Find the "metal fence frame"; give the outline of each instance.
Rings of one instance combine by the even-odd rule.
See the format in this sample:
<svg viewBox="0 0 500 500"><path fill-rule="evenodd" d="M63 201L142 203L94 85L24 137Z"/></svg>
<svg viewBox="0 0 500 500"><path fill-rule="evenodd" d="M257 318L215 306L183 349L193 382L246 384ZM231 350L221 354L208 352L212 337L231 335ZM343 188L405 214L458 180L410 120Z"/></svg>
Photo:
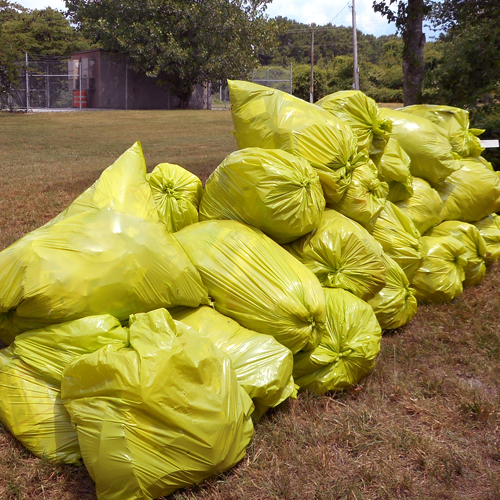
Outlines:
<svg viewBox="0 0 500 500"><path fill-rule="evenodd" d="M293 95L293 66L291 62L289 67L273 66L257 68L252 71L252 82L287 92ZM219 90L219 99L223 104L223 108L213 107L213 109L227 109L230 107L229 102L229 88L220 81ZM285 74L290 75L286 78L276 78L276 75L280 76L284 76ZM265 76L261 77L263 71Z"/></svg>
<svg viewBox="0 0 500 500"><path fill-rule="evenodd" d="M252 70L252 82L287 92L293 95L293 63L290 63L289 72L289 77L284 79L285 69L288 73L288 68L272 66L259 68ZM260 72L265 70L266 73L265 78L260 77ZM283 76L282 79L278 77ZM274 77L275 74L278 78ZM285 85L279 85L281 84L287 84Z"/></svg>
<svg viewBox="0 0 500 500"><path fill-rule="evenodd" d="M59 109L73 106L73 94L70 84L70 76L68 68L69 56L46 56L30 55L26 52L24 63L19 65L20 84L18 88L13 89L8 98L7 104L9 108L28 111L42 108L49 109Z"/></svg>

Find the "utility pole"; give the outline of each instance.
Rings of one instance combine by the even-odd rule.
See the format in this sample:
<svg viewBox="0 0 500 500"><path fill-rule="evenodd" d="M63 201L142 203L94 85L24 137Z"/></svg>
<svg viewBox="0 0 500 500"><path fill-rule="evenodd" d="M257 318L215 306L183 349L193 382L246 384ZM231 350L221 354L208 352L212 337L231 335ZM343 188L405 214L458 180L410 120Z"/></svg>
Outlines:
<svg viewBox="0 0 500 500"><path fill-rule="evenodd" d="M353 56L354 78L354 84L353 86L354 90L359 90L359 73L358 62L357 39L356 16L355 4L355 0L352 0L352 16L353 38Z"/></svg>
<svg viewBox="0 0 500 500"><path fill-rule="evenodd" d="M311 32L311 72L310 91L310 103L312 104L314 101L314 29L315 23L311 24L312 31Z"/></svg>

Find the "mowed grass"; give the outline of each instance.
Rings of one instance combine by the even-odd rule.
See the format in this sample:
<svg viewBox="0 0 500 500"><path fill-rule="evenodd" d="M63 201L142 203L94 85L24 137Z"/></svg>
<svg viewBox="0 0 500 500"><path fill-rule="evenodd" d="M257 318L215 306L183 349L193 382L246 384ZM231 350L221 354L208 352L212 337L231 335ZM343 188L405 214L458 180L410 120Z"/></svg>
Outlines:
<svg viewBox="0 0 500 500"><path fill-rule="evenodd" d="M104 169L111 164L136 141L141 140L149 172L159 163L166 162L178 164L195 173L204 181L222 160L238 147L232 135L232 120L230 111L89 111L87 112L18 114L0 113L0 249L6 247L26 233L48 221L62 210L79 194L93 183Z"/></svg>
<svg viewBox="0 0 500 500"><path fill-rule="evenodd" d="M245 457L237 467L190 490L174 493L174 500L344 499L348 500L403 499L499 500L500 496L500 265L494 264L481 285L468 289L451 304L420 306L415 319L404 328L385 333L375 370L353 390L319 397L306 392L267 414L256 426L254 437ZM98 177L99 173L137 139L142 140L149 168L164 160L180 164L204 178L235 147L229 112L105 112L64 115L0 116L2 171L0 228L3 246L52 217ZM32 456L0 427L0 500L95 500L94 486L84 467L54 466Z"/></svg>

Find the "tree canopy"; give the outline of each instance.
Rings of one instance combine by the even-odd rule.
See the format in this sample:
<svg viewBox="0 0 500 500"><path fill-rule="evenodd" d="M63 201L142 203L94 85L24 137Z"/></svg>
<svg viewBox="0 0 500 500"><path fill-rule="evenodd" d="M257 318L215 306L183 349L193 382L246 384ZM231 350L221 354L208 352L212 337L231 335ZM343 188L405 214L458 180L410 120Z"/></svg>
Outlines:
<svg viewBox="0 0 500 500"><path fill-rule="evenodd" d="M249 72L255 66L258 50L268 50L273 43L276 30L275 23L267 20L264 14L268 0L66 0L68 13L83 33L106 50L118 53L129 59L134 69L157 79L158 83L170 85L173 90L185 103L197 83L240 77Z"/></svg>
<svg viewBox="0 0 500 500"><path fill-rule="evenodd" d="M436 81L439 90L441 99L459 106L471 106L478 100L484 101L486 95L498 93L500 78L500 27L497 22L500 17L500 3L496 0L444 0L434 5L433 18L435 27L446 30L439 38L440 49L443 55Z"/></svg>
<svg viewBox="0 0 500 500"><path fill-rule="evenodd" d="M12 88L18 84L19 76L23 67L26 51L31 55L44 56L69 56L71 52L91 48L91 43L73 28L62 12L49 8L41 10L28 10L15 3L4 0L0 0L0 100L5 101Z"/></svg>

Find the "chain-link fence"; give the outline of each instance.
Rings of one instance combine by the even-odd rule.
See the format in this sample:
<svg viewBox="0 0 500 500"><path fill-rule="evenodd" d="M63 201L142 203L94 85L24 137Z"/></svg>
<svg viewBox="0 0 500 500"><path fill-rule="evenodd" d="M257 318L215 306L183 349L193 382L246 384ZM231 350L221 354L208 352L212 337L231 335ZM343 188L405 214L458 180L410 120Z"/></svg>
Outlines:
<svg viewBox="0 0 500 500"><path fill-rule="evenodd" d="M280 90L292 94L292 89L293 71L292 64L288 67L276 67L272 66L268 67L262 67L254 69L252 73L252 81L255 83Z"/></svg>
<svg viewBox="0 0 500 500"><path fill-rule="evenodd" d="M265 86L273 88L292 94L293 85L292 87L293 68L291 63L289 67L262 67L252 70L252 82ZM214 92L212 95L212 109L230 109L229 94L229 88L221 82L220 85L213 85Z"/></svg>
<svg viewBox="0 0 500 500"><path fill-rule="evenodd" d="M8 106L13 109L22 109L27 110L35 108L70 108L73 104L73 89L70 87L71 81L68 69L69 58L65 57L57 57L27 56L24 64L20 66L20 84L19 88L13 90L8 100Z"/></svg>

